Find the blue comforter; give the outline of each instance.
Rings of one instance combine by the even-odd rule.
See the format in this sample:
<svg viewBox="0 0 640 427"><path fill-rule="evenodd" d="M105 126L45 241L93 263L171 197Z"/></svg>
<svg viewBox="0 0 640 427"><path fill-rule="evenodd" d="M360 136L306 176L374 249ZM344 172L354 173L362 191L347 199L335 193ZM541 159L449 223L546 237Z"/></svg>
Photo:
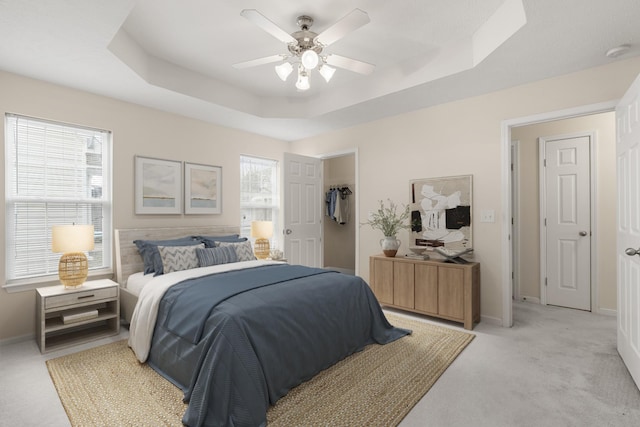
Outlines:
<svg viewBox="0 0 640 427"><path fill-rule="evenodd" d="M183 390L189 405L182 422L189 426L266 426L266 410L291 389L342 359L372 343L385 344L406 335L409 331L393 327L388 323L368 285L360 278L326 270L286 265L269 265L260 267L211 275L182 282L169 289L161 301L148 362L155 369Z"/></svg>

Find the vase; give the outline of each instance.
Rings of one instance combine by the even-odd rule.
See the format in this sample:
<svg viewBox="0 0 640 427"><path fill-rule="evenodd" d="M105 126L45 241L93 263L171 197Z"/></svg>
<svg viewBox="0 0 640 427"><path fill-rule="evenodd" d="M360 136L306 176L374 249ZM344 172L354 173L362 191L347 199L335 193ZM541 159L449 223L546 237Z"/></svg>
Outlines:
<svg viewBox="0 0 640 427"><path fill-rule="evenodd" d="M402 242L394 236L386 236L380 240L380 244L382 248L384 255L388 257L395 257L396 254Z"/></svg>

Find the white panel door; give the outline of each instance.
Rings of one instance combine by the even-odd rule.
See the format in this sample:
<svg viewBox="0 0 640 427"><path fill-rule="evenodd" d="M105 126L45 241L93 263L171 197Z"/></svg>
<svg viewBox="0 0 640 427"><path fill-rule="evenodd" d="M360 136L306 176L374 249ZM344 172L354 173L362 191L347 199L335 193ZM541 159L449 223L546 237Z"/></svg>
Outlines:
<svg viewBox="0 0 640 427"><path fill-rule="evenodd" d="M544 143L546 166L545 170L546 222L546 303L566 307L591 311L591 277L590 259L591 255L590 176L590 136L580 136L575 138L545 139Z"/></svg>
<svg viewBox="0 0 640 427"><path fill-rule="evenodd" d="M321 222L322 216L322 161L317 158L308 157L289 153L285 153L284 158L285 169L284 178L284 245L285 255L289 263L317 267L322 267L322 253L321 244L322 226Z"/></svg>
<svg viewBox="0 0 640 427"><path fill-rule="evenodd" d="M617 227L617 319L617 348L636 384L640 387L640 187L640 75L625 95L616 109L617 146L616 151L617 160L618 194L617 208L618 212Z"/></svg>

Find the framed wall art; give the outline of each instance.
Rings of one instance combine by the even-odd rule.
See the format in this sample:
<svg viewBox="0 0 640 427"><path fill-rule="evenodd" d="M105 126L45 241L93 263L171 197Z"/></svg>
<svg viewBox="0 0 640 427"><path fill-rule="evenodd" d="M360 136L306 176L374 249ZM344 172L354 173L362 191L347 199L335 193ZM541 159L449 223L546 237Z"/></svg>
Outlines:
<svg viewBox="0 0 640 427"><path fill-rule="evenodd" d="M430 249L441 247L457 251L473 248L472 241L472 175L456 176L419 179L410 181L411 201L411 237L410 246L424 246Z"/></svg>
<svg viewBox="0 0 640 427"><path fill-rule="evenodd" d="M221 180L222 168L218 166L212 166L185 162L184 177L185 175L185 198L184 202L185 210L185 214L222 214L221 205Z"/></svg>
<svg viewBox="0 0 640 427"><path fill-rule="evenodd" d="M179 161L165 160L140 156L135 156L135 214L181 214L182 210L182 163Z"/></svg>

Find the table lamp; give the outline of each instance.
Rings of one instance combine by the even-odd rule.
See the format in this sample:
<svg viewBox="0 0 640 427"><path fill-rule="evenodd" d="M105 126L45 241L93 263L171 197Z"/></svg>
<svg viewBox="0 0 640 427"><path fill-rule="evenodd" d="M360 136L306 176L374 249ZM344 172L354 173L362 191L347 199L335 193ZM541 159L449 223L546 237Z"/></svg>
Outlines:
<svg viewBox="0 0 640 427"><path fill-rule="evenodd" d="M251 237L256 238L254 245L254 252L257 259L265 259L269 257L270 253L270 245L268 239L272 237L273 233L273 223L270 221L251 221Z"/></svg>
<svg viewBox="0 0 640 427"><path fill-rule="evenodd" d="M52 251L58 253L63 253L59 262L59 278L61 283L67 288L75 288L81 286L88 276L88 261L84 251L89 251L94 249L94 225L59 225L52 227Z"/></svg>

